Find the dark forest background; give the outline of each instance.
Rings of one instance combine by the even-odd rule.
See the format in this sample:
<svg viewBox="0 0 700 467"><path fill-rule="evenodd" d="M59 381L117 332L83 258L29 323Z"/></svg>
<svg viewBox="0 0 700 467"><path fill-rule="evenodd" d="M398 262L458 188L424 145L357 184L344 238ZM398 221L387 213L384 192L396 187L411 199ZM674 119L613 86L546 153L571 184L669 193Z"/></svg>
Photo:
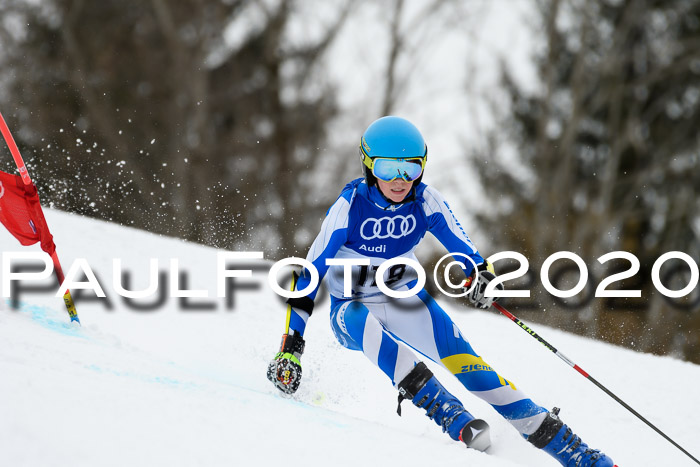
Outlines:
<svg viewBox="0 0 700 467"><path fill-rule="evenodd" d="M479 18L471 2L422 2L417 20L407 21L405 11L416 3L402 1L331 2L321 22L316 16L306 21L314 33L297 40L288 31L310 1L162 0L47 0L40 2L0 1L0 106L27 161L45 205L222 248L265 248L267 258L283 258L307 249L338 187L325 181L360 176L355 145L341 146L333 124L344 112L338 97L342 83L329 78L326 59L345 24L364 8L373 8L387 39L375 115L340 139L354 142L371 119L401 110L398 99L409 78L396 64L422 52L410 39L419 31L458 32ZM700 1L604 0L521 0L532 7L528 27L539 42L532 57L539 83L536 90L521 88L516 71L505 65L489 99L496 124L481 135L489 144L463 148L463 158L479 172L479 197L459 199L460 186L438 187L471 206L485 253L514 249L530 260L530 275L508 286L533 288L532 298L507 300L507 305L525 318L644 351L672 355L700 363L700 290L676 300L658 294L650 279L653 263L666 251L683 251L699 262L700 245ZM542 289L538 270L547 257L558 250L574 251L590 266L589 287L574 298L558 300ZM641 299L591 299L599 280L630 266L623 259L599 265L597 257L617 249L632 252L640 261L640 273L612 287L643 290ZM666 262L660 274L667 287L681 290L690 279L689 266L678 260ZM566 290L578 281L578 273L561 260L550 274L558 287ZM0 169L13 171L10 157L0 157ZM503 273L510 265L503 261L497 268Z"/></svg>

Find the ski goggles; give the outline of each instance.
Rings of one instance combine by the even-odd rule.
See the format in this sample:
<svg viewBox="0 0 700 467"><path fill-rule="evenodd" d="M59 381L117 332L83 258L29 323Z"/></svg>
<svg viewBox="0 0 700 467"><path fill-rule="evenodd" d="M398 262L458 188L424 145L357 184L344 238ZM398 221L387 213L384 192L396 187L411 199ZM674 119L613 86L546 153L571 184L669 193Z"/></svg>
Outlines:
<svg viewBox="0 0 700 467"><path fill-rule="evenodd" d="M379 157L371 158L363 153L363 162L366 167L371 170L373 175L377 178L385 182L390 182L400 177L407 182L411 182L417 179L422 173L424 169L426 161L426 157L402 158L397 158Z"/></svg>

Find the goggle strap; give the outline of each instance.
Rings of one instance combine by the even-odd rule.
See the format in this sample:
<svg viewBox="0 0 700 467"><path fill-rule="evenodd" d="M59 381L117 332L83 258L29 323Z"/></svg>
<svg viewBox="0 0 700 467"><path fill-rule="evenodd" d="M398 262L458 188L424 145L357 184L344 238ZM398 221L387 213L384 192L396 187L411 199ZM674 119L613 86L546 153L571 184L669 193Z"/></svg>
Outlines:
<svg viewBox="0 0 700 467"><path fill-rule="evenodd" d="M360 146L360 151L361 159L364 165L371 170L373 169L373 161L371 157L365 152L361 145Z"/></svg>

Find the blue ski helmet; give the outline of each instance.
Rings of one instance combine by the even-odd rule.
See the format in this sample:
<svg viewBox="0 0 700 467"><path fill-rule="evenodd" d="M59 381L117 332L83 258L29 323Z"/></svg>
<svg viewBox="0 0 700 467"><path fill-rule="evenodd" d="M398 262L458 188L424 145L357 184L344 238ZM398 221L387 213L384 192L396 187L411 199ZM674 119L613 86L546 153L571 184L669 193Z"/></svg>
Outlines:
<svg viewBox="0 0 700 467"><path fill-rule="evenodd" d="M421 159L421 169L427 159L427 146L419 130L408 120L394 116L385 116L373 122L366 130L361 139L360 154L363 165L363 173L369 186L376 184L376 179L372 169L375 158L388 159ZM415 181L403 176L406 181L414 181L420 184L423 174L422 169Z"/></svg>

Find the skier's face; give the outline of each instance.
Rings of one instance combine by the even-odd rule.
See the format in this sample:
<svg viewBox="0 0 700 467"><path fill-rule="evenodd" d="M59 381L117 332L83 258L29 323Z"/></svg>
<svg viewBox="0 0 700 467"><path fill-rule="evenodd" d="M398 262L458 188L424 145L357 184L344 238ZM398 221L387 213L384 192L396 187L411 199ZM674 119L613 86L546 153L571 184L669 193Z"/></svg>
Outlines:
<svg viewBox="0 0 700 467"><path fill-rule="evenodd" d="M377 185L384 196L393 202L397 203L403 201L404 199L409 193L412 186L413 182L408 182L399 177L390 182L386 182L380 179L377 179Z"/></svg>

